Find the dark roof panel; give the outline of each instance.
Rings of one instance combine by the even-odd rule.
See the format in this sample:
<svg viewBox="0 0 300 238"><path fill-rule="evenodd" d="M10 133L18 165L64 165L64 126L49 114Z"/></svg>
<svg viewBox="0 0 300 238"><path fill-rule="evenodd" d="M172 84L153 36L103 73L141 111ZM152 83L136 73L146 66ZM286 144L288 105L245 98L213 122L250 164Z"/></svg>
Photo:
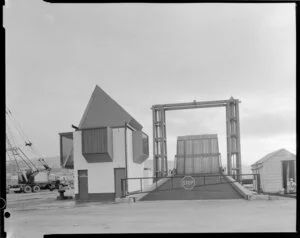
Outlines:
<svg viewBox="0 0 300 238"><path fill-rule="evenodd" d="M127 112L114 100L97 85L94 90L80 122L79 129L95 128L100 127L104 127L111 126L109 127L120 126L125 126L125 123L127 123L135 129L140 131L142 129L142 125L140 124Z"/></svg>

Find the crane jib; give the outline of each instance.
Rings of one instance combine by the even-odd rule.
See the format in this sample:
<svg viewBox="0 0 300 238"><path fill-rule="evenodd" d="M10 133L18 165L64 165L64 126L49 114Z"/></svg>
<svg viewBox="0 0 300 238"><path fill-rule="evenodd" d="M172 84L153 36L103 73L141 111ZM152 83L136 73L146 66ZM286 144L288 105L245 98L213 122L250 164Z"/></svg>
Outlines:
<svg viewBox="0 0 300 238"><path fill-rule="evenodd" d="M39 156L32 142L28 138L23 131L18 123L14 117L13 119L12 113L7 108L6 113L7 117L6 124L6 153L8 158L12 160L16 163L18 173L20 174L19 179L19 185L31 183L34 183L34 177L41 172L45 171L49 172L47 174L49 175L51 168L43 158ZM29 147L40 159L37 160L42 164L43 168L37 166L19 146L16 142L13 132L10 128L11 124L18 133L19 133L21 137L25 142L25 146Z"/></svg>

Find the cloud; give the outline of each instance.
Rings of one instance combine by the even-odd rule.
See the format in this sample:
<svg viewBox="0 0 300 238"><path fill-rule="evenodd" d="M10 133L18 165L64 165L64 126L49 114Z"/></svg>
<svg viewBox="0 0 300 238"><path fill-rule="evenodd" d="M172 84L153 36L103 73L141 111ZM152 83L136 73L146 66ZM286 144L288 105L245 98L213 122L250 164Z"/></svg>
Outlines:
<svg viewBox="0 0 300 238"><path fill-rule="evenodd" d="M218 133L222 133L225 129L225 112L220 108L205 108L201 109L196 109L182 110L171 112L167 112L166 119L167 117L167 131L168 135L173 136L177 136L189 134L201 134Z"/></svg>
<svg viewBox="0 0 300 238"><path fill-rule="evenodd" d="M270 137L262 138L250 137L248 138L242 137L241 146L242 160L242 164L247 164L249 165L254 163L258 160L265 156L267 154L274 151L284 148L292 153L296 154L296 135L294 134L289 134L285 135L280 134Z"/></svg>
<svg viewBox="0 0 300 238"><path fill-rule="evenodd" d="M245 117L241 121L241 136L246 137L270 137L274 136L291 134L296 133L296 112L290 111L279 111L274 113L269 112L257 114L253 113Z"/></svg>
<svg viewBox="0 0 300 238"><path fill-rule="evenodd" d="M46 13L45 16L46 21L47 21L51 24L53 24L55 20L54 21L54 16L50 14Z"/></svg>
<svg viewBox="0 0 300 238"><path fill-rule="evenodd" d="M228 99L231 95L243 101L240 108L242 138L268 137L285 133L294 133L295 127L294 105L295 91L295 64L294 7L270 6L241 6L200 4L180 6L175 4L167 5L120 4L95 6L83 5L79 7L61 6L53 6L36 0L30 5L21 1L5 10L5 26L7 30L7 85L6 89L7 101L20 113L18 119L24 123L25 130L39 142L41 127L44 143L37 146L50 156L59 150L56 131L69 131L71 122L76 124L80 119L94 87L97 83L101 87L127 111L144 126L144 131L152 138L152 114L150 107L155 104ZM219 112L201 109L167 113L167 126L168 140L176 150L176 136L186 134L217 133L225 133L225 113L220 108ZM290 114L274 113L279 110L290 109ZM153 143L150 138L150 150Z"/></svg>

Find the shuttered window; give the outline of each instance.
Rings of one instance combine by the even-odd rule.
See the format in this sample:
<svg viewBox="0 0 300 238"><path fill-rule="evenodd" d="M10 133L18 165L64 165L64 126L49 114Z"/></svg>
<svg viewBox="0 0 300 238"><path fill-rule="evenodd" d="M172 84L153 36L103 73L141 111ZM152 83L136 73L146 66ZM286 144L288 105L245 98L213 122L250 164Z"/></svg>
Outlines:
<svg viewBox="0 0 300 238"><path fill-rule="evenodd" d="M144 133L142 133L143 150L143 154L146 155L150 156L149 155L149 148L148 135L147 135Z"/></svg>
<svg viewBox="0 0 300 238"><path fill-rule="evenodd" d="M85 154L96 154L107 153L108 151L108 147L107 128L98 128L94 129L86 129L82 131L82 153Z"/></svg>
<svg viewBox="0 0 300 238"><path fill-rule="evenodd" d="M146 160L149 156L149 148L148 139L148 135L141 131L133 131L132 137L133 141L133 161L136 163L140 164Z"/></svg>
<svg viewBox="0 0 300 238"><path fill-rule="evenodd" d="M71 169L74 167L73 152L73 132L68 132L66 133L60 133L60 163L63 168L67 168Z"/></svg>

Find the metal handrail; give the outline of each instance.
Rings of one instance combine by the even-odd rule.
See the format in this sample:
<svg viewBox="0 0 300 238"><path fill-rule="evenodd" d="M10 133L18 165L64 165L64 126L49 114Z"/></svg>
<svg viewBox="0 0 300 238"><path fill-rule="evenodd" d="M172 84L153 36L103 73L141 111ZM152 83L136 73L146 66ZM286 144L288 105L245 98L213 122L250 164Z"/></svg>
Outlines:
<svg viewBox="0 0 300 238"><path fill-rule="evenodd" d="M152 179L156 178L160 179L163 178L180 177L190 176L197 177L216 177L221 175L219 174L212 174L208 173L203 175L191 174L182 175L170 176L160 176L154 177L156 176L148 177L140 177L124 178L123 180L140 179ZM253 176L258 174L241 174L240 176L248 175L252 175ZM232 175L228 175L224 174L226 176L230 176Z"/></svg>
<svg viewBox="0 0 300 238"><path fill-rule="evenodd" d="M165 178L169 178L171 179L172 189L182 189L181 187L179 188L174 188L174 184L173 182L174 178L182 178L185 176L191 176L197 178L203 178L203 184L195 186L196 188L199 187L207 185L214 185L228 183L234 183L238 182L239 183L244 180L242 178L241 181L233 180L235 181L226 181L225 183L223 179L222 181L222 177L229 176L231 175L221 174L223 173L219 174L215 174L197 175L191 175L171 176L151 177L143 177L127 178L121 179L121 183L122 197L123 197L134 194L143 193L147 193L150 191L143 191L143 185L142 181L145 179L156 179L155 185L155 189L152 191L157 191L158 186L157 182L161 179ZM140 181L140 189L137 191L132 192L128 192L128 181L131 180L136 180L139 179ZM259 194L261 192L260 187L259 174L241 174L240 177L244 176L248 175L247 176L251 175L256 182L256 190ZM220 182L215 184L207 183L206 179L204 179L209 177L218 177L220 178ZM159 189L159 191L164 191L169 190L171 189Z"/></svg>

